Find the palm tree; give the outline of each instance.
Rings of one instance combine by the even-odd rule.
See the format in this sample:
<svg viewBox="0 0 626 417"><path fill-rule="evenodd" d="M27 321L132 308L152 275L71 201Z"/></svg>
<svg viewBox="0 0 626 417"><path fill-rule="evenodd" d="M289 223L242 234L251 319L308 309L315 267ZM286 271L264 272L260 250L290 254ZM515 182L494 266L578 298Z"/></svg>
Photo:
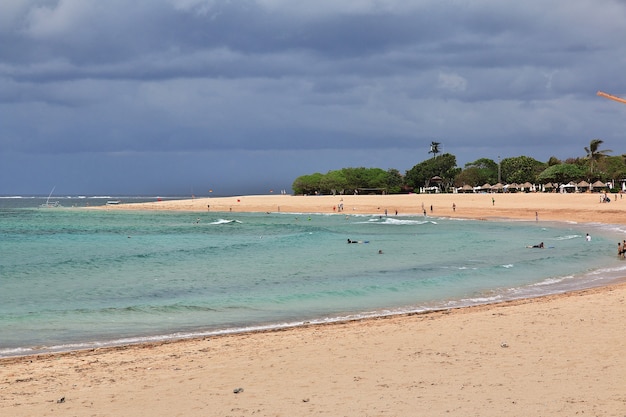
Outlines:
<svg viewBox="0 0 626 417"><path fill-rule="evenodd" d="M438 142L434 142L433 140L430 145L430 151L427 153L431 153L433 154L433 158L435 158L438 153L440 153L439 147L440 143Z"/></svg>
<svg viewBox="0 0 626 417"><path fill-rule="evenodd" d="M607 156L608 153L612 152L612 150L598 150L599 146L604 142L600 139L592 139L589 146L584 148L587 154L586 159L588 159L590 167L590 172L593 173L594 164L598 162L603 158Z"/></svg>

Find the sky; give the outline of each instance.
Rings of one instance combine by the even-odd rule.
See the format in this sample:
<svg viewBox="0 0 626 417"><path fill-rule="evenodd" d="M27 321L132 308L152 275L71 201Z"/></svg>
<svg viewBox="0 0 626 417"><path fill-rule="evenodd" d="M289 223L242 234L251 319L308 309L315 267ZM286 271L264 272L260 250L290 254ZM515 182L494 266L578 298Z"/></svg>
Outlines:
<svg viewBox="0 0 626 417"><path fill-rule="evenodd" d="M455 155L459 167L480 158L501 159L525 155L544 162L551 158L585 157L584 147L597 137L616 155L626 153L626 105L596 96L598 90L626 98L626 0L527 0L520 2L497 0L130 0L1 0L0 5L0 195L47 195L54 186L56 195L229 195L291 192L292 183L298 176L350 167L396 169L403 173L430 157L430 142L439 142L441 151Z"/></svg>

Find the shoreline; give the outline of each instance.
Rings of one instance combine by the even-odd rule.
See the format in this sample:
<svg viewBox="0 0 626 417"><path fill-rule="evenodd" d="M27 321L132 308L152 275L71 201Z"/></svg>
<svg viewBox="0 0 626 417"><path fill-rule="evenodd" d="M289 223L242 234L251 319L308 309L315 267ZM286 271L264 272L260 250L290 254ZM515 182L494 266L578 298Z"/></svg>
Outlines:
<svg viewBox="0 0 626 417"><path fill-rule="evenodd" d="M626 409L626 397L620 392L621 382L626 379L622 320L626 313L626 282L562 293L472 306L228 334L0 358L0 405L17 417L65 413L103 415L251 415L409 415L426 408L433 415L546 415L569 416L576 414L619 415ZM596 195L514 194L509 196L485 194L460 197L455 195L350 196L240 196L95 207L89 209L124 210L177 210L231 213L250 211L297 213L336 214L339 200L343 197L344 214L388 215L420 215L422 202L429 216L493 220L556 221L626 225L626 202L599 203Z"/></svg>
<svg viewBox="0 0 626 417"><path fill-rule="evenodd" d="M410 415L419 409L423 415L485 416L518 415L568 416L581 414L621 416L626 406L622 385L626 364L621 319L626 312L626 283L528 299L440 311L223 336L105 348L0 360L0 406L16 417L88 413L92 415L162 416L285 415L359 416L364 415Z"/></svg>
<svg viewBox="0 0 626 417"><path fill-rule="evenodd" d="M134 350L151 349L163 345L168 345L212 339L223 338L233 338L274 333L288 332L293 330L340 325L355 325L372 321L395 320L416 316L459 314L470 314L476 311L482 311L507 307L512 307L532 303L548 303L555 299L581 296L602 293L606 291L626 290L626 277L614 280L610 283L562 292L529 297L510 299L499 301L447 308L437 308L430 310L411 311L343 319L325 322L311 322L307 321L300 324L238 331L215 334L204 334L195 336L157 340L133 342L93 347L89 347L66 350L0 357L0 366L26 361L52 359L64 357L79 356L85 354L116 352L128 350Z"/></svg>
<svg viewBox="0 0 626 417"><path fill-rule="evenodd" d="M82 342L71 342L66 345L46 346L40 346L38 351L35 346L32 352L0 355L0 366L6 361L23 359L28 360L33 357L51 357L73 355L89 352L100 352L124 350L144 346L154 346L205 339L279 332L302 328L364 322L422 315L453 312L463 310L469 310L502 305L515 305L542 299L548 299L591 291L594 292L621 286L626 287L626 277L615 276L599 284L595 283L570 289L559 289L539 295L532 295L509 298L503 298L497 301L480 301L450 306L443 306L439 305L421 309L399 309L390 313L389 309L378 310L369 314L348 314L337 317L318 317L297 322L273 323L266 323L238 328L215 329L211 330L205 329L189 330L183 333L179 332L128 337L118 340Z"/></svg>

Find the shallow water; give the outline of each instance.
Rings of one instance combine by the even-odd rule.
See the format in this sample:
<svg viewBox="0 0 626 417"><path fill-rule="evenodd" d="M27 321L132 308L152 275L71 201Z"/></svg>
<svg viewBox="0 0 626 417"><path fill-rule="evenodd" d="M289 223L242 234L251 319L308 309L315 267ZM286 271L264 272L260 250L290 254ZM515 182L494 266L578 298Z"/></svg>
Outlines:
<svg viewBox="0 0 626 417"><path fill-rule="evenodd" d="M134 212L0 207L0 356L221 333L386 314L444 308L546 294L602 284L621 276L625 264L614 255L616 242L622 231L608 226L519 222L464 221L429 217L399 217L238 213ZM543 240L547 249L525 248ZM593 241L585 242L584 235L591 230ZM349 238L363 243L347 244Z"/></svg>

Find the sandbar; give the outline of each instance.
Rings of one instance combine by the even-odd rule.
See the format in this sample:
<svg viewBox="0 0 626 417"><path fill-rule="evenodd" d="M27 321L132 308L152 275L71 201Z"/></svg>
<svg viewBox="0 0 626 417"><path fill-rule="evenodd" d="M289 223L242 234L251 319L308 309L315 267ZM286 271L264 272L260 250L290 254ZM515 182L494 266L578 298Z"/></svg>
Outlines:
<svg viewBox="0 0 626 417"><path fill-rule="evenodd" d="M298 213L340 213L346 215L360 214L381 215L400 216L407 215L420 215L435 216L480 219L514 219L534 221L565 221L585 223L595 223L626 224L626 201L621 193L608 195L612 201L608 203L600 202L602 194L598 193L511 193L481 194L469 194L411 194L389 195L337 195L307 196L275 195L258 195L223 197L192 198L181 200L167 200L141 203L94 207L94 209L119 210L172 210L202 212L218 212L235 213L239 212ZM338 211L343 204L343 211Z"/></svg>

